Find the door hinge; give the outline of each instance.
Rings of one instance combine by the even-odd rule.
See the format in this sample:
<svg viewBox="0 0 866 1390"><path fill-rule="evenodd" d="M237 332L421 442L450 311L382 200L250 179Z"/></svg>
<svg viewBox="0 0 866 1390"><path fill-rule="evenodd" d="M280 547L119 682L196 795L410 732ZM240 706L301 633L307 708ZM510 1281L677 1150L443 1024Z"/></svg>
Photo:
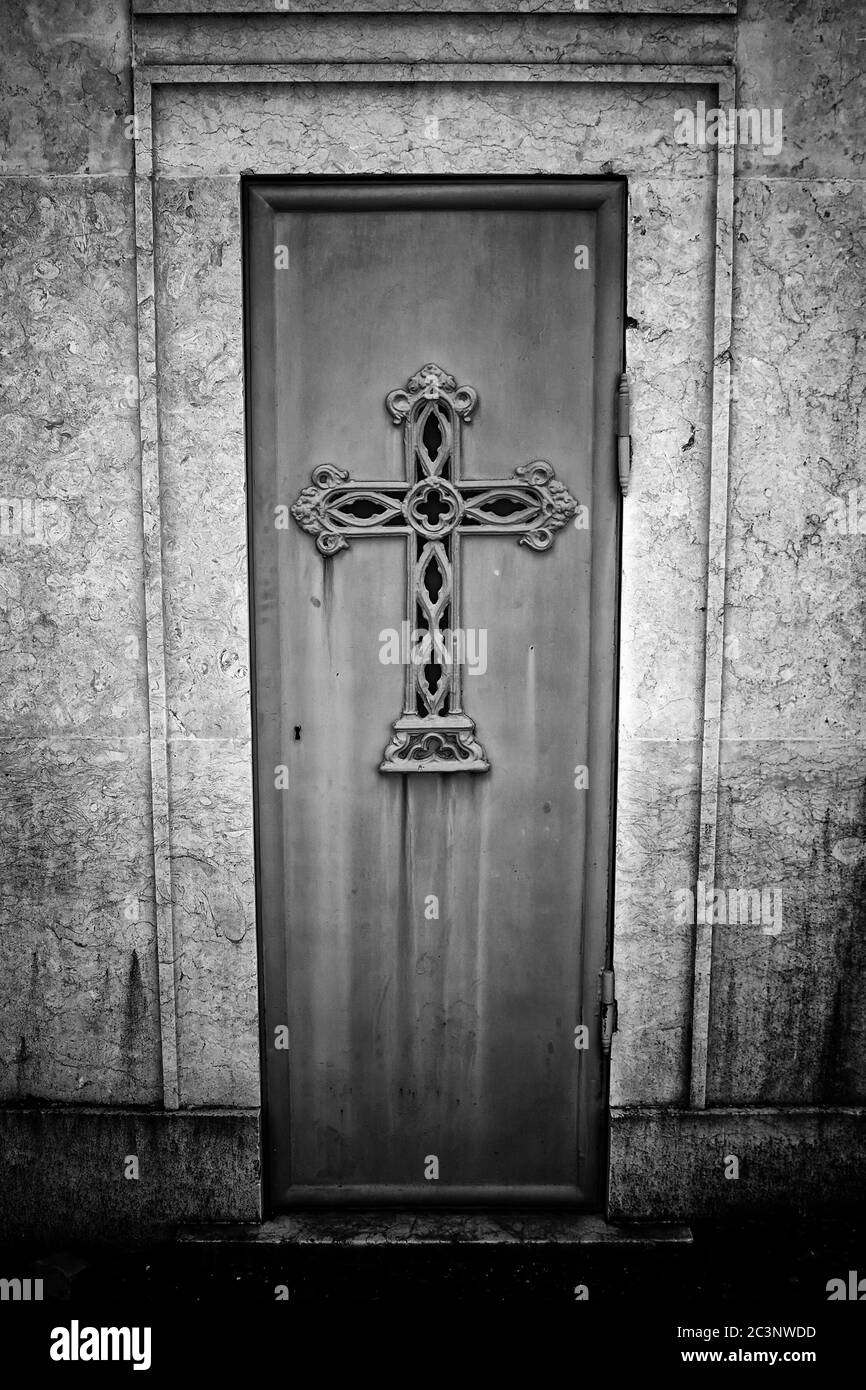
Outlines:
<svg viewBox="0 0 866 1390"><path fill-rule="evenodd" d="M627 373L623 372L619 380L617 407L618 470L621 492L624 497L628 494L631 468L630 403L630 389Z"/></svg>
<svg viewBox="0 0 866 1390"><path fill-rule="evenodd" d="M617 1002L615 996L615 973L613 969L606 969L601 972L601 1049L603 1055L609 1056L611 1051L612 1036L617 1029Z"/></svg>

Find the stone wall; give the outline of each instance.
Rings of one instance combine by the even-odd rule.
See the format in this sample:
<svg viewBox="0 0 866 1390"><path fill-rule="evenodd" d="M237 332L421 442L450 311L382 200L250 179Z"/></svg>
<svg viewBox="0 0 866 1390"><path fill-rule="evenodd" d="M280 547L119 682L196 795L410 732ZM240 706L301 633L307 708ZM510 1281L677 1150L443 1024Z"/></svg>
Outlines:
<svg viewBox="0 0 866 1390"><path fill-rule="evenodd" d="M3 651L2 758L3 929L2 1092L4 1099L96 1104L157 1104L162 1098L154 916L138 415L132 145L124 127L131 104L130 19L118 0L35 4L12 0L4 15L3 78L0 114L3 378L0 411L0 496L24 509L22 537L13 519L0 543L0 643Z"/></svg>
<svg viewBox="0 0 866 1390"><path fill-rule="evenodd" d="M859 33L866 25L846 0L739 0L662 0L591 5L466 0L332 4L137 0L134 20L122 0L8 0L0 98L1 334L0 495L14 506L0 544L0 640L4 660L2 966L0 1081L11 1134L6 1166L33 1191L4 1218L15 1229L35 1230L41 1180L32 1136L55 1128L71 1169L88 1174L86 1107L103 1107L92 1221L101 1230L133 1115L148 1109L148 1136L175 1110L198 1113L202 1171L218 1175L220 1143L236 1156L221 1182L160 1210L159 1194L193 1150L154 1138L150 1198L128 1205L126 1224L256 1214L259 1085L245 521L239 180L241 173L622 173L630 179L628 360L634 383L634 479L625 507L615 950L620 1016L612 1073L611 1212L640 1218L847 1195L856 1168L866 1076L863 964L863 534L833 526L834 503L862 484L864 236ZM716 100L715 73L735 64L739 105L782 109L781 150L736 149L733 226L718 221L716 153L676 144L674 110ZM702 935L677 918L678 895L703 875L709 887L779 888L783 930L723 924ZM840 1170L814 1175L816 1114L832 1136ZM732 336L718 352L727 245L733 250ZM310 64L391 63L387 81ZM725 1181L718 1144L744 1159L740 1182ZM730 397L730 447L717 410L720 382ZM293 66L263 82L262 63ZM707 67L707 85L675 74ZM853 496L866 532L866 490Z"/></svg>

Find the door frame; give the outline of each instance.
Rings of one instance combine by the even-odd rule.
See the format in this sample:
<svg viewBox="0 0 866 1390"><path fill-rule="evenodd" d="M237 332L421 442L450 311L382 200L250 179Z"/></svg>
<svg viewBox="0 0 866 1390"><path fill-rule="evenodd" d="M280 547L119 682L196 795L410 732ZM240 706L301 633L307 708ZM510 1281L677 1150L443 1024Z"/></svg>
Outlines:
<svg viewBox="0 0 866 1390"><path fill-rule="evenodd" d="M253 809L260 1046L263 1202L266 1215L288 1207L275 1199L275 1173L289 1170L291 1156L278 1151L275 1134L290 1135L292 1121L289 1090L290 1050L278 1059L272 1044L274 1027L288 1020L284 937L266 933L259 824L261 813L258 754L253 483L258 444L252 421L274 411L272 381L253 371L254 344L250 321L254 278L273 274L272 259L253 255L254 239L262 234L262 221L283 210L351 210L459 207L486 209L573 209L597 214L595 357L593 471L590 529L591 545L588 759L590 797L586 825L580 1022L590 1022L591 1047L579 1055L578 1067L590 1067L589 1078L578 1074L576 1155L582 1188L593 1197L578 1204L566 1190L540 1189L536 1200L544 1205L599 1210L604 1205L609 1141L609 1057L601 1052L601 971L612 967L622 541L622 501L617 472L615 406L620 373L625 370L627 181L624 177L538 176L289 176L282 178L251 175L241 179L247 507L247 535L253 771ZM435 1208L479 1206L477 1189L390 1189L387 1203ZM371 1203L378 1189L327 1187L296 1195L290 1206L336 1208ZM519 1207L507 1189L491 1186L484 1208ZM278 998L269 1002L265 979L279 981ZM580 1151L580 1134L598 1135L590 1150ZM531 1188L521 1188L522 1205L536 1205ZM274 1072L284 1077L279 1090L274 1083ZM604 927L593 934L589 924L600 922Z"/></svg>

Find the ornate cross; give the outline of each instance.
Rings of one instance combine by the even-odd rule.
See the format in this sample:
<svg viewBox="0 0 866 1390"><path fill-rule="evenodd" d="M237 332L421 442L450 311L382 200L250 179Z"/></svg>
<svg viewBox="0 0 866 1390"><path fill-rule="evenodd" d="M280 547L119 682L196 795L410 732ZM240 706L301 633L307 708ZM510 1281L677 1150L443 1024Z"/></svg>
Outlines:
<svg viewBox="0 0 866 1390"><path fill-rule="evenodd" d="M461 478L461 432L478 403L477 393L435 365L427 364L401 388L389 392L385 403L395 425L403 427L405 481L355 482L347 472L327 463L312 470L312 485L303 489L290 510L300 526L315 537L318 550L327 557L349 547L348 537L403 536L407 541L407 619L422 636L420 660L407 661L403 712L396 720L380 766L380 772L483 772L490 768L470 717L463 711L461 663L450 658L454 632L460 633L460 540L471 535L516 535L520 543L539 551L549 549L556 534L576 512L577 503L544 460L519 465L510 479L468 481Z"/></svg>

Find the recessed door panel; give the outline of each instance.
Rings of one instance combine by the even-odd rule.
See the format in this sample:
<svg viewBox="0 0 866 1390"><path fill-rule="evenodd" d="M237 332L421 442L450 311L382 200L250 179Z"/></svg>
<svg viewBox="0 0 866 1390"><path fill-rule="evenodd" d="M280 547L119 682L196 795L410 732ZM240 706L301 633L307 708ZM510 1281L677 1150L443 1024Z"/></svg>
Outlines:
<svg viewBox="0 0 866 1390"><path fill-rule="evenodd" d="M605 961L615 663L618 504L611 414L621 355L622 186L561 181L247 185L247 307L258 851L269 1179L272 1202L594 1202L598 1195L603 1080L597 981Z"/></svg>

